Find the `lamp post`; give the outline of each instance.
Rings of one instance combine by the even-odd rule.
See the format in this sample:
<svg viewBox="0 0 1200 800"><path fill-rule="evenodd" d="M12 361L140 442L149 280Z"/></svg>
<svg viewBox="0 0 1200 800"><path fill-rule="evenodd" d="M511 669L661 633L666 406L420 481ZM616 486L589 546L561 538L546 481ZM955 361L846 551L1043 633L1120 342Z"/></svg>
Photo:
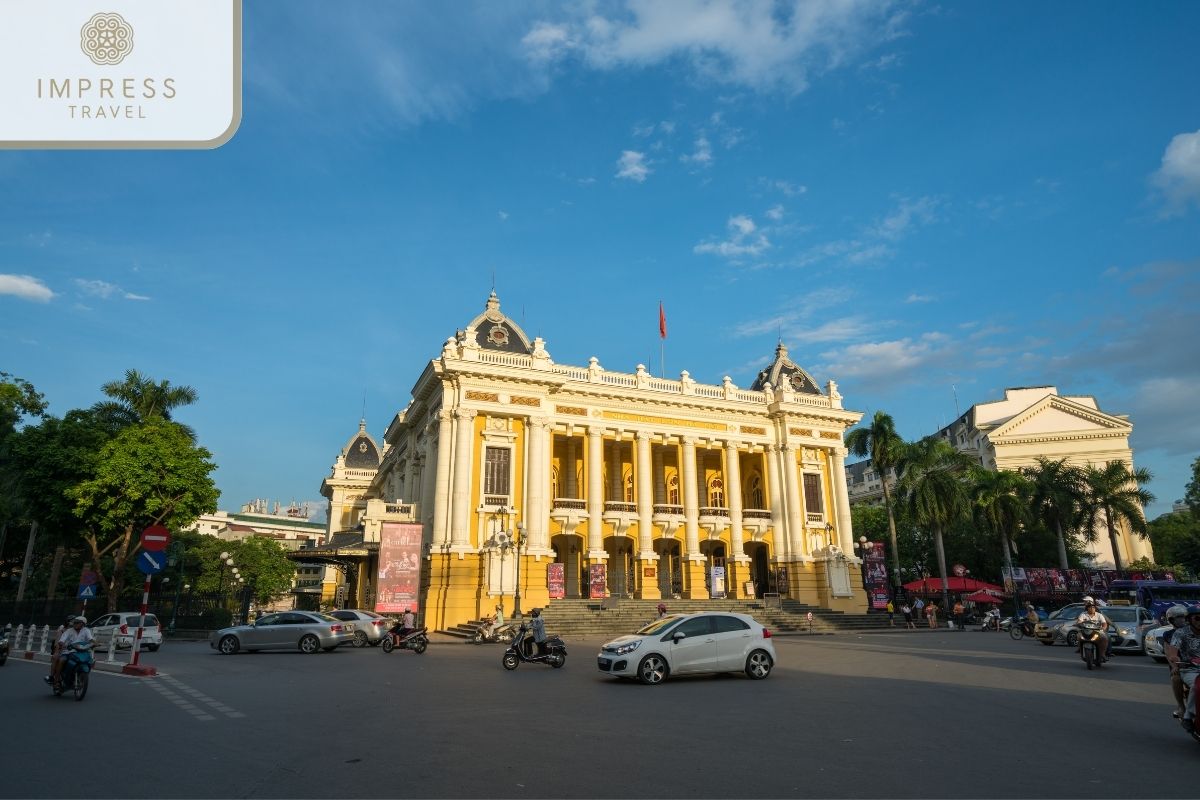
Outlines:
<svg viewBox="0 0 1200 800"><path fill-rule="evenodd" d="M225 571L227 566L231 567L234 563L230 553L223 551L219 555L221 567L218 586L218 595L220 595L223 589L223 583Z"/></svg>
<svg viewBox="0 0 1200 800"><path fill-rule="evenodd" d="M868 577L867 557L872 552L875 547L882 547L882 543L875 543L868 541L865 536L860 536L856 542L854 542L854 547L862 562L861 575L863 583L864 589L868 596L868 613L873 609L873 603L870 594L870 583Z"/></svg>
<svg viewBox="0 0 1200 800"><path fill-rule="evenodd" d="M520 586L520 572L522 553L522 548L524 544L524 523L518 523L516 527L515 545L516 547L516 582L514 600L513 618L519 620L522 616Z"/></svg>

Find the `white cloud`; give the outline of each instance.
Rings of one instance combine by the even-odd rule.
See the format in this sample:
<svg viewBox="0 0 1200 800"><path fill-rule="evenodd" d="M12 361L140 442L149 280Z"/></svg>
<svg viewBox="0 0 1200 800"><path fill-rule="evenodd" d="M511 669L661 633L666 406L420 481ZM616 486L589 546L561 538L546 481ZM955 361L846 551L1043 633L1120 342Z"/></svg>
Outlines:
<svg viewBox="0 0 1200 800"><path fill-rule="evenodd" d="M895 340L852 344L847 347L820 354L827 361L819 370L838 379L859 378L865 383L896 382L908 382L928 379L928 374L921 373L956 357L957 347L944 335L937 332L928 332L915 339L911 337Z"/></svg>
<svg viewBox="0 0 1200 800"><path fill-rule="evenodd" d="M128 292L114 284L99 280L87 280L78 278L73 281L78 289L84 294L104 299L109 299L115 296L134 301L149 301L149 297Z"/></svg>
<svg viewBox="0 0 1200 800"><path fill-rule="evenodd" d="M769 189L780 192L786 196L791 197L806 193L808 188L803 185L783 180L764 178L758 180Z"/></svg>
<svg viewBox="0 0 1200 800"><path fill-rule="evenodd" d="M1164 195L1166 203L1163 214L1167 216L1183 214L1193 202L1200 208L1200 129L1195 132L1178 134L1169 143L1163 155L1160 169L1152 175L1152 181Z"/></svg>
<svg viewBox="0 0 1200 800"><path fill-rule="evenodd" d="M503 210L499 210L497 213L500 220L507 220L509 217L509 213Z"/></svg>
<svg viewBox="0 0 1200 800"><path fill-rule="evenodd" d="M736 260L747 256L754 257L760 255L770 247L770 243L765 234L759 230L751 218L745 215L735 215L726 222L731 234L727 240L719 242L713 241L704 242L694 246L693 252L697 254L713 254Z"/></svg>
<svg viewBox="0 0 1200 800"><path fill-rule="evenodd" d="M0 295L12 295L27 300L38 302L48 302L56 295L39 279L28 275L0 274Z"/></svg>
<svg viewBox="0 0 1200 800"><path fill-rule="evenodd" d="M774 221L781 221L784 215L784 209L782 205L777 204L766 211L764 216Z"/></svg>
<svg viewBox="0 0 1200 800"><path fill-rule="evenodd" d="M929 295L922 295L912 291L906 298L904 302L909 304L916 303L923 303L932 302L934 298Z"/></svg>
<svg viewBox="0 0 1200 800"><path fill-rule="evenodd" d="M897 240L907 233L910 228L917 224L929 224L935 220L934 212L937 206L937 201L929 197L921 197L914 200L907 198L901 198L897 208L874 227L872 233L878 237L890 240Z"/></svg>
<svg viewBox="0 0 1200 800"><path fill-rule="evenodd" d="M704 134L700 134L695 141L693 153L681 156L680 160L685 163L691 163L698 164L702 167L707 167L711 165L713 159L710 142Z"/></svg>
<svg viewBox="0 0 1200 800"><path fill-rule="evenodd" d="M572 50L588 65L601 69L655 65L673 59L683 59L700 76L721 83L743 85L762 90L780 89L794 94L806 90L812 76L838 67L876 44L894 37L906 13L892 13L893 3L873 0L798 0L770 3L749 3L736 0L676 0L666 3L649 0L631 0L610 12L597 12L592 4L580 4L573 21L556 25L538 22L530 31L529 58L540 61L564 57Z"/></svg>
<svg viewBox="0 0 1200 800"><path fill-rule="evenodd" d="M616 177L632 180L640 183L644 181L651 171L643 153L635 151L625 150L617 162L618 171Z"/></svg>

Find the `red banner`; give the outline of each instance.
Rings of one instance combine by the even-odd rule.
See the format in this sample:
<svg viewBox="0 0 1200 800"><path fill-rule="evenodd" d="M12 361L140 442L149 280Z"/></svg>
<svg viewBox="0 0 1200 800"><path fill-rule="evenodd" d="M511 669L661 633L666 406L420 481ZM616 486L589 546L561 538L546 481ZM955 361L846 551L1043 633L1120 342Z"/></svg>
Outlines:
<svg viewBox="0 0 1200 800"><path fill-rule="evenodd" d="M381 536L379 552L377 585L378 589L375 610L381 613L402 612L407 609L417 614L419 606L422 525L409 523L385 523L381 527Z"/></svg>
<svg viewBox="0 0 1200 800"><path fill-rule="evenodd" d="M599 563L589 565L589 596L592 598L603 598L607 596L607 584L606 563Z"/></svg>
<svg viewBox="0 0 1200 800"><path fill-rule="evenodd" d="M564 564L560 562L547 563L547 585L550 599L561 599L565 597L565 577Z"/></svg>
<svg viewBox="0 0 1200 800"><path fill-rule="evenodd" d="M888 586L888 574L884 556L884 550L881 544L876 543L871 549L866 550L863 561L864 578L871 609L885 609L890 598Z"/></svg>

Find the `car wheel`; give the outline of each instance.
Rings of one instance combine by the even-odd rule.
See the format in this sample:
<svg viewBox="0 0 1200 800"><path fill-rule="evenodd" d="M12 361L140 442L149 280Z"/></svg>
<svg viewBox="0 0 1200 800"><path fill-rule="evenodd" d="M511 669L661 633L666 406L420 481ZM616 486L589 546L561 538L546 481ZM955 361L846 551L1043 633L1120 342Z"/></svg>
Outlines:
<svg viewBox="0 0 1200 800"><path fill-rule="evenodd" d="M745 674L750 678L756 680L765 679L771 672L773 665L770 655L766 651L760 650L755 650L748 656L745 667Z"/></svg>
<svg viewBox="0 0 1200 800"><path fill-rule="evenodd" d="M301 652L308 654L312 654L317 652L321 649L320 640L315 636L310 634L302 637L299 643L299 648Z"/></svg>
<svg viewBox="0 0 1200 800"><path fill-rule="evenodd" d="M231 655L237 653L239 649L239 643L237 638L232 635L226 635L219 640L218 647L219 652L226 655Z"/></svg>
<svg viewBox="0 0 1200 800"><path fill-rule="evenodd" d="M515 670L519 664L519 660L516 654L506 652L502 660L502 664L506 670Z"/></svg>
<svg viewBox="0 0 1200 800"><path fill-rule="evenodd" d="M355 631L353 638L353 646L357 648L365 647L368 643L368 638L365 631Z"/></svg>
<svg viewBox="0 0 1200 800"><path fill-rule="evenodd" d="M657 685L666 679L669 673L669 667L666 661L661 655L651 654L643 658L638 667L638 678L645 685Z"/></svg>
<svg viewBox="0 0 1200 800"><path fill-rule="evenodd" d="M1078 646L1079 642L1079 635L1077 631L1069 631L1066 637L1066 641L1068 646L1074 648Z"/></svg>

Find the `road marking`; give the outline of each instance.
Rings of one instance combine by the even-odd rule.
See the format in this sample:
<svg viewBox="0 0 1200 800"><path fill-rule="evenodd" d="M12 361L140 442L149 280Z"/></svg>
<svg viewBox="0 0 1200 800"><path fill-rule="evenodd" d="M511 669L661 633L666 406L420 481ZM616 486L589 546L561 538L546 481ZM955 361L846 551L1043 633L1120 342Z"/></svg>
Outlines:
<svg viewBox="0 0 1200 800"><path fill-rule="evenodd" d="M208 721L217 718L209 713L210 709L232 719L245 718L245 714L199 691L168 675L160 675L149 680L149 685L166 699L201 721ZM200 707L197 703L204 704L208 709Z"/></svg>

